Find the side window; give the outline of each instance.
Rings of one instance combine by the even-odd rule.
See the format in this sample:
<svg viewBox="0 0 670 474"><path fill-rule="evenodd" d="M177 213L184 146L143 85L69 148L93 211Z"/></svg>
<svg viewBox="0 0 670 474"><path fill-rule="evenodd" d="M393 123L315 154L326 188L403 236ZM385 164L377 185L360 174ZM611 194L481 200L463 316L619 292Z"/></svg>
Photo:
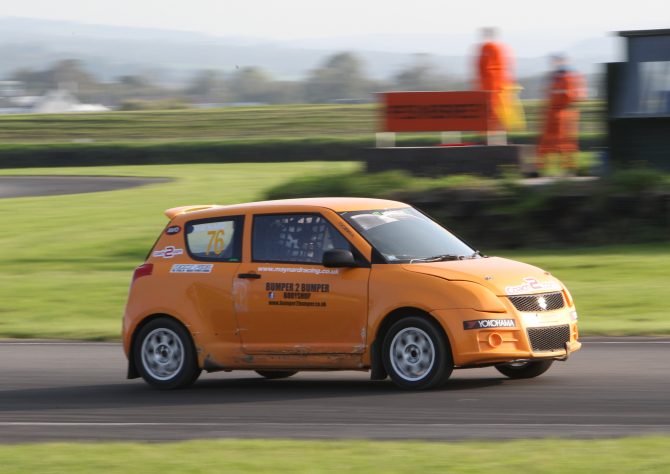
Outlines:
<svg viewBox="0 0 670 474"><path fill-rule="evenodd" d="M282 215L260 215L254 216L252 243L252 261L321 264L324 251L335 248L352 250L351 245L323 216L316 214L286 214Z"/></svg>
<svg viewBox="0 0 670 474"><path fill-rule="evenodd" d="M243 217L238 216L234 217L216 218L188 222L185 227L185 234L188 251L191 257L197 260L237 262L241 260L242 246Z"/></svg>

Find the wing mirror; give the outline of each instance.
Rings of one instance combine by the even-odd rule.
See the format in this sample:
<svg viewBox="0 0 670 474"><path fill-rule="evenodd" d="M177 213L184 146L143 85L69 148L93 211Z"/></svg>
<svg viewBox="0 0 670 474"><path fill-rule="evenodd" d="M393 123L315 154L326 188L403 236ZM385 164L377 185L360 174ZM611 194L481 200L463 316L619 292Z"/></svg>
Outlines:
<svg viewBox="0 0 670 474"><path fill-rule="evenodd" d="M331 249L324 252L322 262L323 266L330 268L353 267L358 267L359 265L356 261L351 251L342 249Z"/></svg>

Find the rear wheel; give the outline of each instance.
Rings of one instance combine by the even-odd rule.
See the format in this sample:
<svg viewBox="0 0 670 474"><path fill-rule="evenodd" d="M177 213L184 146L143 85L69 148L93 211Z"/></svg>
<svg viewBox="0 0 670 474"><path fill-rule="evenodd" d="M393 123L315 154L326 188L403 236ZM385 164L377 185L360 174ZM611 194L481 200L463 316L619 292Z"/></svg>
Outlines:
<svg viewBox="0 0 670 474"><path fill-rule="evenodd" d="M536 361L516 362L496 365L495 368L501 373L512 379L524 379L537 377L547 371L553 363L553 360L534 360Z"/></svg>
<svg viewBox="0 0 670 474"><path fill-rule="evenodd" d="M285 370L287 371L277 370L256 370L255 372L267 379L278 379L287 378L295 375L299 371L293 371Z"/></svg>
<svg viewBox="0 0 670 474"><path fill-rule="evenodd" d="M382 352L382 359L386 370L393 382L402 389L418 390L433 388L444 384L453 371L453 363L451 350L445 336L436 324L422 317L413 316L403 318L392 325L384 337Z"/></svg>
<svg viewBox="0 0 670 474"><path fill-rule="evenodd" d="M187 330L179 323L173 319L165 317L160 317L149 322L142 328L135 339L134 355L135 365L143 379L151 386L161 389L172 389L185 387L192 384L202 372L198 366L193 342Z"/></svg>

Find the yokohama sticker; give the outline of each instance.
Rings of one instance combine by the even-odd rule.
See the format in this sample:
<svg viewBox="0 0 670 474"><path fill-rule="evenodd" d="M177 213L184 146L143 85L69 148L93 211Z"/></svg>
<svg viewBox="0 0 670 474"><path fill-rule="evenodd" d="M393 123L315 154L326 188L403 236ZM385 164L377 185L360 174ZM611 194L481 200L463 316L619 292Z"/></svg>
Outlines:
<svg viewBox="0 0 670 474"><path fill-rule="evenodd" d="M214 264L173 264L170 270L170 273L211 273Z"/></svg>
<svg viewBox="0 0 670 474"><path fill-rule="evenodd" d="M170 259L177 255L183 254L183 249L179 248L175 248L174 246L168 246L163 249L154 251L153 254L154 257L161 257L166 259Z"/></svg>
<svg viewBox="0 0 670 474"><path fill-rule="evenodd" d="M524 283L520 285L516 286L509 286L505 288L506 294L514 295L518 294L531 293L537 290L553 291L557 290L561 290L560 285L555 282L550 281L541 282L531 277L527 277L523 279Z"/></svg>
<svg viewBox="0 0 670 474"><path fill-rule="evenodd" d="M471 320L463 322L463 326L465 330L479 329L496 328L516 328L516 323L514 319L483 319L481 320Z"/></svg>

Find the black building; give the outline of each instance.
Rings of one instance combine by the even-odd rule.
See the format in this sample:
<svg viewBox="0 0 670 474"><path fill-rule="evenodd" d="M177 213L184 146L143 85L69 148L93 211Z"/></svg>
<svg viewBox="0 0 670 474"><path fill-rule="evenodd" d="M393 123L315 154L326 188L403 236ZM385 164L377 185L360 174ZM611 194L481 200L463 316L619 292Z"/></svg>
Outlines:
<svg viewBox="0 0 670 474"><path fill-rule="evenodd" d="M617 33L626 40L627 62L609 63L607 69L608 116L610 155L613 166L628 166L641 163L657 168L670 170L670 29L625 31Z"/></svg>

